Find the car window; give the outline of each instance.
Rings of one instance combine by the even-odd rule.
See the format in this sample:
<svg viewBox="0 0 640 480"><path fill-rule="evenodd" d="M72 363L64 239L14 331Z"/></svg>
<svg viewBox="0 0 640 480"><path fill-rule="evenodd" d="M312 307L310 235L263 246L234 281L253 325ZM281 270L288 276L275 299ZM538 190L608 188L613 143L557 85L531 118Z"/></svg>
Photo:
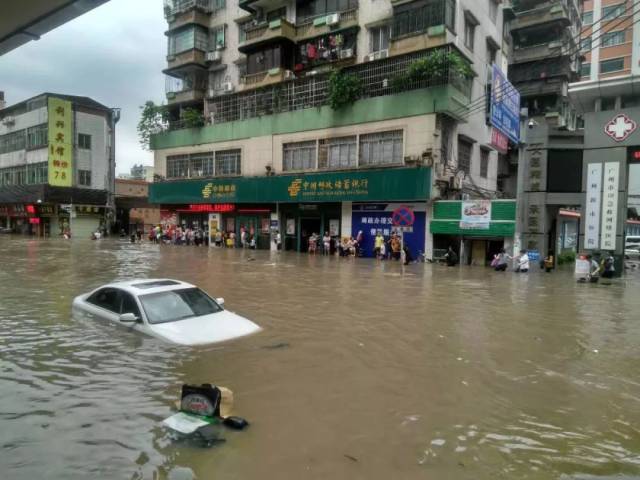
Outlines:
<svg viewBox="0 0 640 480"><path fill-rule="evenodd" d="M134 297L130 294L126 292L121 292L122 301L121 310L121 314L129 313L133 313L136 317L141 318L140 312L137 304Z"/></svg>
<svg viewBox="0 0 640 480"><path fill-rule="evenodd" d="M105 288L97 291L87 298L87 302L110 311L119 315L120 309L120 295L118 290L111 288Z"/></svg>
<svg viewBox="0 0 640 480"><path fill-rule="evenodd" d="M205 293L201 290L197 288L188 288L143 295L139 297L146 314L148 322L152 324L170 322L219 312L223 309Z"/></svg>

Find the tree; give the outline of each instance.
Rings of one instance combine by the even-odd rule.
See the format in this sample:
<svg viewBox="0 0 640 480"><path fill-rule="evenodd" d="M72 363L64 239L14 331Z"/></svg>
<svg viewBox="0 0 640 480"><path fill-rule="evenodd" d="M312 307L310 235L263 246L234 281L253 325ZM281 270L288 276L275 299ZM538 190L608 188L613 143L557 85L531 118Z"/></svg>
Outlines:
<svg viewBox="0 0 640 480"><path fill-rule="evenodd" d="M140 107L142 111L140 119L137 128L139 141L143 149L147 150L151 149L150 144L151 136L164 131L168 129L168 112L166 106L162 105L157 105L152 101L147 101L144 106Z"/></svg>

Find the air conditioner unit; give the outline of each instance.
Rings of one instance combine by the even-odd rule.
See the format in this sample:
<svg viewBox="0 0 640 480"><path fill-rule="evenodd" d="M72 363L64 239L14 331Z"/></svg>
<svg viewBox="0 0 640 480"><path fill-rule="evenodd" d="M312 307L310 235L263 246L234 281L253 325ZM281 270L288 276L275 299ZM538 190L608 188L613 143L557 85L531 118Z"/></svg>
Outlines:
<svg viewBox="0 0 640 480"><path fill-rule="evenodd" d="M463 177L461 176L455 175L457 176L451 176L449 179L449 188L453 190L461 190L462 188L462 181Z"/></svg>
<svg viewBox="0 0 640 480"><path fill-rule="evenodd" d="M404 163L407 165L413 165L417 164L419 160L417 156L412 156L405 156L404 159Z"/></svg>
<svg viewBox="0 0 640 480"><path fill-rule="evenodd" d="M222 57L222 53L217 50L213 50L215 51L211 51L207 52L206 57L206 61L209 62L217 62L221 61Z"/></svg>
<svg viewBox="0 0 640 480"><path fill-rule="evenodd" d="M388 49L384 49L386 50L382 50L370 53L367 57L367 60L371 61L376 60L383 59L388 57Z"/></svg>
<svg viewBox="0 0 640 480"><path fill-rule="evenodd" d="M334 26L338 24L340 19L338 12L333 14L327 15L326 20L326 24L329 26Z"/></svg>
<svg viewBox="0 0 640 480"><path fill-rule="evenodd" d="M352 48L348 48L346 49L342 49L340 52L340 57L341 59L350 58L353 56L353 50Z"/></svg>
<svg viewBox="0 0 640 480"><path fill-rule="evenodd" d="M3 124L6 126L14 125L15 123L15 117L11 116L5 116L3 120Z"/></svg>
<svg viewBox="0 0 640 480"><path fill-rule="evenodd" d="M234 91L234 85L230 82L225 82L223 85L223 91L226 93L230 93Z"/></svg>
<svg viewBox="0 0 640 480"><path fill-rule="evenodd" d="M294 72L290 70L286 70L284 74L284 79L287 80L292 80L296 78L296 76Z"/></svg>

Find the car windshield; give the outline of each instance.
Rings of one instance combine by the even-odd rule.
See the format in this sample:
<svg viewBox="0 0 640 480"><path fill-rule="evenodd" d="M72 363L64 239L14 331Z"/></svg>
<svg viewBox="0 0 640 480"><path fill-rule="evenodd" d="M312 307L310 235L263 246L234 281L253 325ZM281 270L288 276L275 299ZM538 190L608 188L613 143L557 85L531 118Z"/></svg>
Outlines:
<svg viewBox="0 0 640 480"><path fill-rule="evenodd" d="M171 322L220 312L222 308L206 294L201 290L197 288L188 288L143 295L139 297L146 314L148 322L152 324Z"/></svg>

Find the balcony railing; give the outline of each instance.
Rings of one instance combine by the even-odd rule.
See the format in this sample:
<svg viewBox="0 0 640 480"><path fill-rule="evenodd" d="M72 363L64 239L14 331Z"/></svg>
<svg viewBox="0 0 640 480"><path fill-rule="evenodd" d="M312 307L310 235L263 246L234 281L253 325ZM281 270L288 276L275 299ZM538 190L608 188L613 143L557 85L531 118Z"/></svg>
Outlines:
<svg viewBox="0 0 640 480"><path fill-rule="evenodd" d="M253 118L268 115L328 105L328 75L318 75L282 82L249 91L220 96L209 101L208 108L214 124ZM452 85L468 98L470 98L472 80L464 77L453 71L444 71L442 77L404 83L399 91L397 86L392 86L393 78L405 72L411 63L427 56L437 50L453 51L452 47L447 46L409 54L347 67L343 71L357 76L361 80L363 94L361 98L378 97L402 92L444 85Z"/></svg>
<svg viewBox="0 0 640 480"><path fill-rule="evenodd" d="M263 23L256 25L248 25L241 28L240 33L240 39L241 47L258 42L260 42L279 37L284 37L294 41L296 33L295 26L284 19L278 19L273 21Z"/></svg>
<svg viewBox="0 0 640 480"><path fill-rule="evenodd" d="M200 9L206 12L211 12L216 9L216 5L220 4L220 1L212 0L164 0L164 9L165 19L193 9Z"/></svg>
<svg viewBox="0 0 640 480"><path fill-rule="evenodd" d="M436 0L421 6L413 8L409 8L395 7L392 23L392 39L397 39L419 34L426 33L432 27L444 25L452 31L455 29L455 15L456 7L455 0Z"/></svg>
<svg viewBox="0 0 640 480"><path fill-rule="evenodd" d="M298 40L328 33L336 27L326 25L326 18L331 15L323 14L312 17L305 18L304 20L296 23L296 36ZM348 10L337 12L339 20L338 28L342 29L357 24L358 20L358 8L354 8Z"/></svg>

